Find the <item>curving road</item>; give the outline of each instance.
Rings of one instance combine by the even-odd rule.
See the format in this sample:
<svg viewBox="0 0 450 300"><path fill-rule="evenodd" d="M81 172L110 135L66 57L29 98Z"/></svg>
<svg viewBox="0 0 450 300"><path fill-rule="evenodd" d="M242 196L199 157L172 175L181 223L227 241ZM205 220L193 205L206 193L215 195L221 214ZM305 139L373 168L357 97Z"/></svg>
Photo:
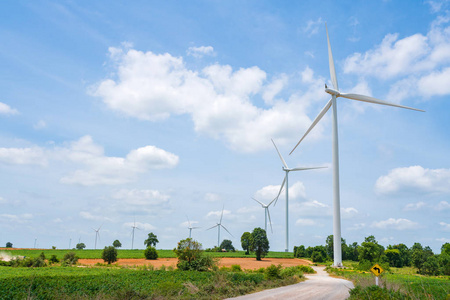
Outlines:
<svg viewBox="0 0 450 300"><path fill-rule="evenodd" d="M329 299L336 300L347 299L349 296L349 290L354 287L353 283L350 281L342 279L330 277L323 267L313 267L317 274L304 274L309 279L300 283L288 286L267 290L260 292L238 297L231 299L248 300L273 299L297 299L308 300Z"/></svg>

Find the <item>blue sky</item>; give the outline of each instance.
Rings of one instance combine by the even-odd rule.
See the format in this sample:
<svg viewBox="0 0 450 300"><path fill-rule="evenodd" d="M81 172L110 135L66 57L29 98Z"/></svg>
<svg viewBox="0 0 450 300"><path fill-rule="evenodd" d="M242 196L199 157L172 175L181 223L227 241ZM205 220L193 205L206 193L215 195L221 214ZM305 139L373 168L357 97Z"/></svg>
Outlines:
<svg viewBox="0 0 450 300"><path fill-rule="evenodd" d="M136 221L135 247L144 248L143 241L150 231L158 235L160 248L170 249L188 235L187 215L196 228L192 235L207 248L217 244L217 230L205 230L216 224L224 205L223 223L234 236L221 232L221 239L228 238L239 248L242 233L264 225L264 210L251 197L267 203L276 195L284 176L278 156L270 140L274 139L290 167L329 166L325 169L290 173L290 249L295 245L315 246L324 243L332 228L331 119L328 113L292 155L288 154L329 99L323 88L325 83L330 84L325 27L327 21L340 91L361 93L404 105L424 109L426 113L338 99L342 234L348 243L363 241L365 236L374 235L382 245L419 242L439 253L442 244L450 241L450 119L450 1L297 1L171 1L5 1L0 12L0 245L10 242L19 247L48 247L66 248L80 241L93 249L96 228L102 226L97 248L101 248L118 238L126 249L131 247L131 227ZM270 209L274 231L268 234L271 250L284 250L284 196Z"/></svg>

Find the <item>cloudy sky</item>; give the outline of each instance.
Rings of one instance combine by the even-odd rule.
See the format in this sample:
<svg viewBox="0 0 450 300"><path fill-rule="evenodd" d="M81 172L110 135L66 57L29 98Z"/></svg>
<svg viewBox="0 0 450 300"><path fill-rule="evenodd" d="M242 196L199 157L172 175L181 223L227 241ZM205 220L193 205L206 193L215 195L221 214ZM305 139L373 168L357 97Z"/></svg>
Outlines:
<svg viewBox="0 0 450 300"><path fill-rule="evenodd" d="M342 233L347 243L362 242L366 236L374 235L383 245L420 242L439 253L442 244L450 241L450 1L332 1L254 1L132 1L8 1L1 3L0 24L0 246L10 241L17 247L49 247L66 248L80 241L94 249L95 229L101 227L97 249L119 239L125 248L131 248L132 225L136 224L134 247L144 248L143 242L150 231L159 237L158 248L170 249L189 234L187 218L198 228L192 234L206 248L217 244L217 230L205 230L218 223L223 206L223 224L233 236L223 231L221 238L231 239L239 249L241 233L264 226L264 210L252 197L267 203L275 197L284 176L281 162L270 139L274 138L289 167L329 166L325 169L290 173L290 250L294 245L319 246L332 231L331 117L328 113L292 155L288 154L329 99L324 90L324 83L330 84L325 27L327 22L341 91L362 93L404 105L424 109L425 113L338 98ZM285 196L270 210L274 230L268 234L272 250L283 251L285 246Z"/></svg>

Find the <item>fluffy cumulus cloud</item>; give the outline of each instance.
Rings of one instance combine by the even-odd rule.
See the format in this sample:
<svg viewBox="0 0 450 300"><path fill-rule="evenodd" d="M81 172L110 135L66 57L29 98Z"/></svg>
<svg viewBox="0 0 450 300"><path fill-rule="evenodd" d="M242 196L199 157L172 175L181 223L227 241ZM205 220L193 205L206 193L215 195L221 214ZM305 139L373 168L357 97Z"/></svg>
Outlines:
<svg viewBox="0 0 450 300"><path fill-rule="evenodd" d="M438 224L440 225L442 230L447 231L449 231L450 233L450 225L449 223L441 222Z"/></svg>
<svg viewBox="0 0 450 300"><path fill-rule="evenodd" d="M421 202L413 203L409 203L405 206L404 210L407 211L414 211L419 210L425 207L427 205L424 202L420 201Z"/></svg>
<svg viewBox="0 0 450 300"><path fill-rule="evenodd" d="M400 218L400 219L389 218L389 219L381 221L373 222L371 226L373 228L385 229L402 230L406 230L415 229L419 227L419 224L415 222L405 219Z"/></svg>
<svg viewBox="0 0 450 300"><path fill-rule="evenodd" d="M364 53L356 53L350 56L345 60L344 67L344 72L357 74L363 76L374 76L383 79L391 79L395 80L387 97L393 101L400 101L410 96L418 94L425 97L430 97L436 95L446 95L450 94L450 89L448 83L450 80L450 26L448 26L450 18L446 16L440 16L431 24L430 29L426 35L420 33L400 38L399 34L390 34L386 35L382 42L374 48Z"/></svg>
<svg viewBox="0 0 450 300"><path fill-rule="evenodd" d="M167 53L159 54L128 49L110 48L111 59L116 69L114 78L106 79L93 86L90 91L95 96L100 97L109 108L131 117L152 121L162 120L174 115L186 114L191 117L196 131L215 138L221 138L234 150L249 152L270 147L269 137L279 137L281 143L292 142L298 137L298 132L310 125L311 120L305 113L312 99L325 99L322 90L323 79L314 78L313 73L309 78L307 89L299 95L291 95L287 101L274 99L288 81L287 75L282 74L269 81L266 73L257 66L235 70L230 66L217 64L209 65L198 71L187 68L182 57L175 57ZM261 96L269 107L264 109L252 104L252 98ZM320 128L314 133L320 132Z"/></svg>
<svg viewBox="0 0 450 300"><path fill-rule="evenodd" d="M410 166L412 167L397 168L392 170L386 175L379 177L375 186L376 191L381 194L390 194L404 192L418 192L434 194L450 194L450 169L427 169L420 166Z"/></svg>
<svg viewBox="0 0 450 300"><path fill-rule="evenodd" d="M179 159L176 155L154 146L147 146L132 150L124 157L111 157L105 155L103 147L95 143L91 136L83 136L79 140L72 142L67 147L56 147L52 149L47 149L39 147L19 148L0 148L0 162L3 163L21 165L37 165L46 166L51 160L56 161L72 162L79 168L72 173L61 178L61 183L72 184L79 184L89 186L104 184L109 185L126 183L135 179L138 174L146 172L152 169L174 168L178 163Z"/></svg>
<svg viewBox="0 0 450 300"><path fill-rule="evenodd" d="M0 115L14 115L19 113L16 109L12 108L8 105L4 103L0 102Z"/></svg>
<svg viewBox="0 0 450 300"><path fill-rule="evenodd" d="M26 213L24 214L17 215L13 214L0 214L0 222L10 224L14 224L14 223L18 224L22 224L27 223L32 219L33 219L33 215L28 213Z"/></svg>
<svg viewBox="0 0 450 300"><path fill-rule="evenodd" d="M187 51L187 55L188 55L199 58L203 57L205 55L213 56L215 55L214 48L211 46L202 46L198 47L190 47Z"/></svg>
<svg viewBox="0 0 450 300"><path fill-rule="evenodd" d="M128 222L123 224L123 227L130 228L134 228L146 231L155 230L156 228L156 227L149 223L133 222Z"/></svg>
<svg viewBox="0 0 450 300"><path fill-rule="evenodd" d="M296 223L294 223L298 226L316 226L318 225L316 221L311 219L297 219Z"/></svg>

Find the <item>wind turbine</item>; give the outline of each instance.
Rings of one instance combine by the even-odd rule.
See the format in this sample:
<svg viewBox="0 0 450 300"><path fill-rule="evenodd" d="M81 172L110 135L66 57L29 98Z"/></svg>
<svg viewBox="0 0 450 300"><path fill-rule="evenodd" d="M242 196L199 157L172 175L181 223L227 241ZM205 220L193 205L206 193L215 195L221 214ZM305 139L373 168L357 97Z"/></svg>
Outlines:
<svg viewBox="0 0 450 300"><path fill-rule="evenodd" d="M269 218L270 228L271 226L271 232L273 233L272 225L270 216L269 207L275 200L277 200L279 195L276 197L268 204L267 205L252 197L252 199L260 204L265 210L265 230L267 233L267 218Z"/></svg>
<svg viewBox="0 0 450 300"><path fill-rule="evenodd" d="M136 224L135 219L134 222L133 226L131 226L132 228L132 245L131 250L133 250L134 242L134 233L135 229L141 229L137 227Z"/></svg>
<svg viewBox="0 0 450 300"><path fill-rule="evenodd" d="M220 221L215 225L210 228L206 229L209 230L216 227L218 228L218 242L217 247L221 246L220 245L220 227L222 227L232 236L233 236L227 229L226 227L222 225L222 219L223 217L224 205L221 213Z"/></svg>
<svg viewBox="0 0 450 300"><path fill-rule="evenodd" d="M331 98L312 123L304 135L290 153L291 154L331 107L333 108L332 113L332 149L333 171L333 233L334 267L342 267L341 234L340 207L339 174L338 134L337 119L337 98L339 97L366 102L403 108L419 111L424 111L422 110L413 108L392 103L368 96L358 94L342 93L339 90L334 63L330 44L327 26L326 27L328 50L328 56L330 73L333 89L328 87L325 83L325 92L331 95Z"/></svg>
<svg viewBox="0 0 450 300"><path fill-rule="evenodd" d="M188 217L189 216L186 216L188 221L189 237L190 239L191 237L191 233L193 229L197 229L201 227L192 227L191 223Z"/></svg>
<svg viewBox="0 0 450 300"><path fill-rule="evenodd" d="M93 228L92 229L96 232L95 239L95 248L93 249L96 249L97 239L97 237L100 239L99 231L103 225L103 223L97 230Z"/></svg>
<svg viewBox="0 0 450 300"><path fill-rule="evenodd" d="M279 196L283 188L284 184L286 184L286 235L285 252L288 252L289 246L289 198L288 187L289 189L288 182L288 176L290 171L300 171L314 169L327 168L325 167L305 167L289 168L286 163L284 159L278 149L273 139L271 139L280 158L283 164L282 170L285 171L285 176L284 178L277 197L275 198L276 200L274 205L276 204Z"/></svg>

